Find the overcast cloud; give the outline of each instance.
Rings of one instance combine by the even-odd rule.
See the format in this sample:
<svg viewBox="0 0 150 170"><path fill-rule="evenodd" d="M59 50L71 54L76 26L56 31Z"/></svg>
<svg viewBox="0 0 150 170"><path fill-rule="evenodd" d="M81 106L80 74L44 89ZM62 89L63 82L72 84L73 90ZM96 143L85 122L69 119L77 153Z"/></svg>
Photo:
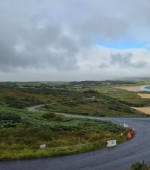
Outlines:
<svg viewBox="0 0 150 170"><path fill-rule="evenodd" d="M150 39L150 1L148 0L112 0L114 1L106 0L35 0L0 0L0 75L1 81L9 80L16 81L25 81L46 80L50 81L67 80L97 80L122 77L131 76L149 76L150 66L150 53L149 49ZM116 48L107 47L103 44L117 44L120 42L145 43L145 47Z"/></svg>

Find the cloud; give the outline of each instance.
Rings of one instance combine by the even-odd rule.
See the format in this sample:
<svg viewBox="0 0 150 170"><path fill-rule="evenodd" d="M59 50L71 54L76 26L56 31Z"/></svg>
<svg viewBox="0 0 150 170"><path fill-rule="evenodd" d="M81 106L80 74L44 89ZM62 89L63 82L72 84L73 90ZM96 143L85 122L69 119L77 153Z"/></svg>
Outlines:
<svg viewBox="0 0 150 170"><path fill-rule="evenodd" d="M98 40L103 43L108 41L112 44L116 44L121 41L131 42L146 42L150 45L150 37L149 32L150 26L149 21L150 17L150 0L139 1L141 0L122 0L124 1L116 0L112 1L108 0L91 1L81 0L42 0L12 0L0 0L0 66L1 80L4 80L7 75L8 80L14 76L14 78L18 77L18 80L21 79L24 72L29 74L27 78L33 79L36 74L40 75L39 79L54 79L60 80L64 74L63 80L77 80L111 78L114 76L119 76L118 71L118 67L120 75L127 76L129 69L135 76L141 74L147 76L149 69L149 60L150 54L149 49L129 49L123 50L107 48L102 46L95 45L93 40ZM29 73L32 72L33 78ZM11 76L10 74L14 72Z"/></svg>
<svg viewBox="0 0 150 170"><path fill-rule="evenodd" d="M63 69L63 70L70 69L68 70L76 69L78 68L76 58L75 56L78 52L79 48L72 38L64 34L60 26L58 25L48 25L43 28L32 27L32 29L23 29L19 32L18 33L13 30L12 30L14 35L15 33L17 38L16 38L12 40L8 38L6 39L4 38L5 34L1 35L3 39L0 39L0 49L1 53L0 58L0 70L5 72L7 68L8 69L18 67L33 67L37 68L42 67L49 67L55 68L60 70Z"/></svg>
<svg viewBox="0 0 150 170"><path fill-rule="evenodd" d="M111 58L110 64L113 65L117 65L121 67L131 67L135 68L133 67L142 68L144 67L148 64L144 61L140 61L132 62L133 55L132 53L128 53L122 54L119 53L115 54L111 54L111 55L110 59Z"/></svg>
<svg viewBox="0 0 150 170"><path fill-rule="evenodd" d="M101 63L98 67L101 69L106 68L110 67L109 66L109 65L105 63Z"/></svg>
<svg viewBox="0 0 150 170"><path fill-rule="evenodd" d="M127 33L128 28L128 24L123 18L119 18L110 16L104 15L100 13L85 21L80 25L79 26L78 31L79 29L80 36L84 39L91 41L92 40L97 40L97 39L101 40L105 42L112 41L117 41L121 39L119 38L124 38L124 34L125 36Z"/></svg>

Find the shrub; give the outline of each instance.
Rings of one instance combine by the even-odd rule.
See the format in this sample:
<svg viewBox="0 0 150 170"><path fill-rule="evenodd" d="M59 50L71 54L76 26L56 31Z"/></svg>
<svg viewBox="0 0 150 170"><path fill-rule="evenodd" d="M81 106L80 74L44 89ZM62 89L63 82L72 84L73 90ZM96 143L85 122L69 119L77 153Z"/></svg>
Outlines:
<svg viewBox="0 0 150 170"><path fill-rule="evenodd" d="M17 123L21 122L21 117L18 115L14 113L0 113L0 120L6 120L14 122L12 123Z"/></svg>
<svg viewBox="0 0 150 170"><path fill-rule="evenodd" d="M133 164L132 163L131 170L148 170L149 169L148 166L143 162L145 161L141 162L143 163L137 162Z"/></svg>
<svg viewBox="0 0 150 170"><path fill-rule="evenodd" d="M94 90L85 90L87 91L83 91L83 93L87 93L98 94L98 92Z"/></svg>
<svg viewBox="0 0 150 170"><path fill-rule="evenodd" d="M52 139L52 130L51 130L47 128L48 129L44 128L39 130L38 131L36 134L38 138L43 140L47 140L47 141Z"/></svg>
<svg viewBox="0 0 150 170"><path fill-rule="evenodd" d="M44 105L43 107L48 110L49 110L49 106L48 105Z"/></svg>
<svg viewBox="0 0 150 170"><path fill-rule="evenodd" d="M50 119L56 117L55 113L54 113L48 112L50 113L46 113L41 116L46 119Z"/></svg>
<svg viewBox="0 0 150 170"><path fill-rule="evenodd" d="M58 115L52 120L57 121L62 121L66 118L65 117L61 115Z"/></svg>

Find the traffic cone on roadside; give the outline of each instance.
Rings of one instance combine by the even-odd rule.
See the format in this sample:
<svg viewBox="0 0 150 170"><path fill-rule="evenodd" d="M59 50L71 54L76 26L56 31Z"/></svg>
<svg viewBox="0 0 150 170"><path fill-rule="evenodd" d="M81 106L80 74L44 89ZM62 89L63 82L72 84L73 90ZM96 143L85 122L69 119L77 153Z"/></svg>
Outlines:
<svg viewBox="0 0 150 170"><path fill-rule="evenodd" d="M134 129L132 129L132 133L131 131L132 135L136 135L134 134L136 133Z"/></svg>
<svg viewBox="0 0 150 170"><path fill-rule="evenodd" d="M132 135L130 131L127 135L127 138L130 139L132 138Z"/></svg>

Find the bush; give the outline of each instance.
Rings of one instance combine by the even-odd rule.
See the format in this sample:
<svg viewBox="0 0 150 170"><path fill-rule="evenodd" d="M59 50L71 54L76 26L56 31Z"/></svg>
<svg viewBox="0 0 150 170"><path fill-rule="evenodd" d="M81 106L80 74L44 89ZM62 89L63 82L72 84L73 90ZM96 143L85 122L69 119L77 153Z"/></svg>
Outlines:
<svg viewBox="0 0 150 170"><path fill-rule="evenodd" d="M48 105L44 105L43 107L48 110L49 110L49 106Z"/></svg>
<svg viewBox="0 0 150 170"><path fill-rule="evenodd" d="M87 93L98 94L98 92L94 90L85 90L87 91L83 91L83 93Z"/></svg>
<svg viewBox="0 0 150 170"><path fill-rule="evenodd" d="M57 121L62 121L66 118L65 117L61 115L58 115L52 120Z"/></svg>
<svg viewBox="0 0 150 170"><path fill-rule="evenodd" d="M47 141L52 139L52 130L44 128L45 129L40 129L36 134L38 138L43 140L47 140Z"/></svg>
<svg viewBox="0 0 150 170"><path fill-rule="evenodd" d="M134 164L132 164L131 169L132 170L148 170L149 169L148 166L143 162L145 161L141 162L143 163L137 162Z"/></svg>
<svg viewBox="0 0 150 170"><path fill-rule="evenodd" d="M51 113L46 113L41 116L46 119L50 119L56 117L55 113L53 113L49 112Z"/></svg>
<svg viewBox="0 0 150 170"><path fill-rule="evenodd" d="M0 120L6 120L14 122L12 123L17 123L21 122L21 117L18 115L14 113L0 113Z"/></svg>

